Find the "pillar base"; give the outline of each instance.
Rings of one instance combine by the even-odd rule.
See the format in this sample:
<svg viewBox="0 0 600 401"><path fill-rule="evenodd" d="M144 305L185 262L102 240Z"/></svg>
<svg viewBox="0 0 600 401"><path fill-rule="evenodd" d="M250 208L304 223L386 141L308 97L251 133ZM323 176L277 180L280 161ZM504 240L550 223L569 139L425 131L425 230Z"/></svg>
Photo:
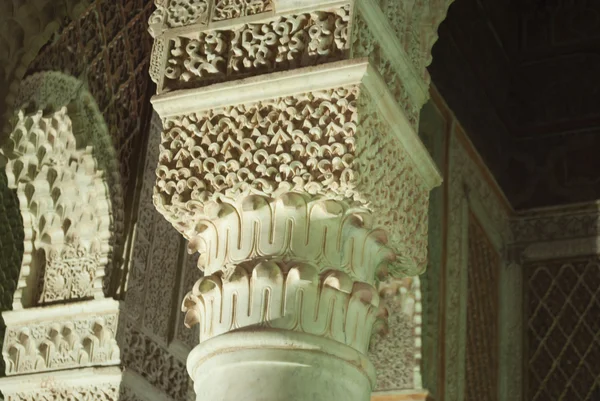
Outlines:
<svg viewBox="0 0 600 401"><path fill-rule="evenodd" d="M245 330L225 334L210 339L197 346L189 355L187 366L194 383L197 401L229 401L233 400L254 401L329 401L333 400L356 401L369 401L375 384L375 369L366 356L348 346L329 339L297 332L269 330Z"/></svg>

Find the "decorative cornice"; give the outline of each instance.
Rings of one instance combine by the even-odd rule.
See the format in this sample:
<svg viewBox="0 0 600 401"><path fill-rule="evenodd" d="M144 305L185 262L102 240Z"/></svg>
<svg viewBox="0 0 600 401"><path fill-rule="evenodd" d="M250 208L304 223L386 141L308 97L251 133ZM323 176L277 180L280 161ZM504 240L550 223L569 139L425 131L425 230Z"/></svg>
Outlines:
<svg viewBox="0 0 600 401"><path fill-rule="evenodd" d="M583 239L591 237L600 236L600 205L597 201L591 203L570 205L557 207L520 211L510 224L514 233L515 243L522 244L579 239Z"/></svg>
<svg viewBox="0 0 600 401"><path fill-rule="evenodd" d="M600 254L600 204L596 202L582 204L578 204L520 211L511 222L511 228L515 239L514 247L521 250L523 259L529 261L559 259Z"/></svg>
<svg viewBox="0 0 600 401"><path fill-rule="evenodd" d="M2 353L6 366L6 375L48 371L77 367L108 365L117 365L120 361L119 348L115 339L119 310L119 303L111 299L102 299L14 311L3 312L2 316L7 326Z"/></svg>
<svg viewBox="0 0 600 401"><path fill-rule="evenodd" d="M530 244L523 249L522 254L524 261L534 261L549 260L564 259L576 257L595 255L600 254L600 236L592 237L543 242Z"/></svg>

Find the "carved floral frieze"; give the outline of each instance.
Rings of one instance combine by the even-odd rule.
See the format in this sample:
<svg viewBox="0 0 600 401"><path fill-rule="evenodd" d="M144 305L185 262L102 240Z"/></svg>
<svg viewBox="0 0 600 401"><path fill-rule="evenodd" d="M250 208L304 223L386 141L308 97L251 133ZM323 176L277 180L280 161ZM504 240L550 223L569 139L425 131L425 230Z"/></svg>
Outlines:
<svg viewBox="0 0 600 401"><path fill-rule="evenodd" d="M176 28L191 25L198 25L201 27L207 25L209 21L221 21L240 18L273 11L273 0L155 0L156 9L153 13L148 21L150 32L153 36L158 36L168 29Z"/></svg>
<svg viewBox="0 0 600 401"><path fill-rule="evenodd" d="M100 268L101 260L101 254L96 250L89 250L81 244L68 243L61 250L51 249L46 259L46 264L44 268L44 274L41 278L40 288L42 289L40 297L40 302L44 303L73 298L84 298L90 296L93 292L93 287L96 271Z"/></svg>
<svg viewBox="0 0 600 401"><path fill-rule="evenodd" d="M165 119L157 182L158 194L171 195L174 208L187 202L217 200L221 197L234 199L245 194L251 194L273 196L293 190L334 198L357 197L352 180L354 175L351 167L354 160L357 122L356 103L358 87L352 86L267 100L253 104L236 105L180 117Z"/></svg>
<svg viewBox="0 0 600 401"><path fill-rule="evenodd" d="M216 0L212 21L218 21L244 17L247 16L264 13L273 10L273 0Z"/></svg>
<svg viewBox="0 0 600 401"><path fill-rule="evenodd" d="M156 39L152 59L151 76L159 84L158 93L172 90L203 86L226 80L306 66L342 59L345 55L348 47L349 6L332 11L317 12L288 16L281 16L262 23L249 23L230 29L209 30L183 36Z"/></svg>
<svg viewBox="0 0 600 401"><path fill-rule="evenodd" d="M184 26L196 23L201 24L206 23L209 17L209 10L210 0L155 0L156 9L149 19L150 32L153 34L160 34L164 29Z"/></svg>

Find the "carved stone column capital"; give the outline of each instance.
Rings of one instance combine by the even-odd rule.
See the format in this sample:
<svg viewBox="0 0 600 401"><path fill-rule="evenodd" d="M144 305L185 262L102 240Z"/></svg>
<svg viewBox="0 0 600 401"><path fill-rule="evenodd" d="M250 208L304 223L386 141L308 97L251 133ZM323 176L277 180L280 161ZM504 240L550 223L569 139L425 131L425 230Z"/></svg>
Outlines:
<svg viewBox="0 0 600 401"><path fill-rule="evenodd" d="M200 253L198 266L205 274L183 301L187 325L199 324L200 345L188 357L188 370L194 380L198 400L227 400L261 378L271 377L270 386L260 386L260 399L272 401L293 397L298 400L326 399L367 400L375 383L373 367L366 356L373 327L387 313L380 303L378 284L381 278L414 276L424 270L427 260L427 218L429 191L441 181L437 169L415 131L415 114L406 114L405 101L413 106L424 99L398 97L390 91L390 83L402 85L401 62L373 63L367 58L353 58L378 41L365 30L377 21L355 2L303 2L301 7L294 1L161 2L150 23L155 40L151 70L159 92L151 101L163 122L154 203L157 209L189 242L189 251ZM395 47L388 43L383 46L390 55ZM365 16L366 28L359 24L359 14Z"/></svg>

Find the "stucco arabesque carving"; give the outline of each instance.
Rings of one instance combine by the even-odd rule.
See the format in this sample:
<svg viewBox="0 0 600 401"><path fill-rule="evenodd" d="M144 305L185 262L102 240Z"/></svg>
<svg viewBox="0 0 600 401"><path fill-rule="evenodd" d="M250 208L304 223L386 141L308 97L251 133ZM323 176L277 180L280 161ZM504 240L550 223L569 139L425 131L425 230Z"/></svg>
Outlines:
<svg viewBox="0 0 600 401"><path fill-rule="evenodd" d="M273 10L273 0L268 0L155 0L156 9L149 19L149 28L152 35L157 36L168 29L191 25L207 25L209 21L220 21L245 17L253 15L265 13Z"/></svg>
<svg viewBox="0 0 600 401"><path fill-rule="evenodd" d="M119 399L119 385L98 385L94 386L69 387L65 386L48 389L41 389L31 392L22 392L10 394L6 397L6 401L38 401L42 400L47 401L75 400L80 401L115 401Z"/></svg>
<svg viewBox="0 0 600 401"><path fill-rule="evenodd" d="M13 300L13 309L51 302L91 297L103 298L106 285L104 272L112 267L117 238L122 227L122 200L118 172L116 176L114 151L99 112L90 95L82 89L77 80L59 73L41 73L24 81L19 99L23 108L13 121L13 131L1 152L9 186L17 191L25 232L25 249L19 281Z"/></svg>
<svg viewBox="0 0 600 401"><path fill-rule="evenodd" d="M119 247L118 239L122 229L122 197L114 150L101 115L92 97L76 79L57 72L46 72L31 76L23 81L15 101L21 108L11 121L12 131L0 152L0 159L6 172L8 187L15 191L23 221L24 249L18 282L12 298L12 311L3 312L3 317L7 326L4 338L3 353L7 377L1 381L0 386L8 399L73 396L88 398L102 395L99 389L80 391L72 386L50 390L11 391L12 375L36 377L40 372L105 365L118 365L120 361L119 348L115 339L119 305L117 301L105 298L111 287L106 274L112 266Z"/></svg>
<svg viewBox="0 0 600 401"><path fill-rule="evenodd" d="M229 29L212 27L210 23L198 27L193 34L181 32L150 29L155 37L150 73L158 87L158 93L171 90L188 88L275 71L279 71L347 58L349 54L353 57L369 57L375 67L386 80L390 89L416 130L418 123L420 109L427 100L429 80L425 67L429 62L425 61L433 43L424 46L429 50L414 50L411 55L402 41L396 39L398 21L388 19L373 0L355 4L351 2L341 7L317 9L311 13L274 15L268 14L259 21L242 25L238 24ZM433 24L430 30L435 33L438 24ZM352 19L350 15L351 7L355 8ZM426 36L427 28L418 33ZM393 15L386 4L385 10ZM419 6L425 8L425 3Z"/></svg>
<svg viewBox="0 0 600 401"><path fill-rule="evenodd" d="M152 55L150 75L158 85L158 93L174 90L208 85L213 83L276 71L280 71L342 59L348 52L349 5L325 11L271 17L262 22L237 24L230 28L213 29L209 26L190 33L179 33L175 30L156 37Z"/></svg>
<svg viewBox="0 0 600 401"><path fill-rule="evenodd" d="M150 28L155 38L150 74L160 88L154 102L164 124L154 200L157 209L190 241L190 252L200 252L199 266L206 274L186 297L183 307L188 324L200 323L200 341L237 328L252 327L298 330L331 338L365 353L374 321L386 312L375 289L377 275L415 275L425 267L426 256L428 191L435 185L430 164L415 147L414 135L420 106L427 100L425 81L404 87L416 74L412 65L406 74L407 56L393 57L400 45L387 42L376 51L388 58L373 57L373 65L392 85L392 96L383 84L376 90L356 81L346 82L318 69L297 71L297 76L318 82L313 91L295 82L278 95L265 80L258 89L261 74L318 65L353 56L371 56L372 47L384 35L367 31L368 25L382 21L379 15L365 17L362 27L351 14L354 4L327 9L325 5L306 6L301 12L283 11L275 1L273 12L235 21L214 23L209 10L206 22L184 28ZM414 358L406 381L420 386L420 372L414 370L420 354L420 313L405 314L415 331L409 334ZM341 305L354 299L359 313L315 304L311 310L294 301L305 292ZM222 95L216 88L231 92L232 84L207 85L235 79L244 88L242 97ZM317 308L332 319L307 325ZM399 124L389 121L392 108L403 119ZM282 73L271 77L283 81L294 74ZM252 90L262 95L244 101ZM351 29L363 29L363 35L351 34ZM218 309L226 319L214 320ZM344 76L342 62L336 74ZM368 75L378 76L371 66ZM236 313L243 307L248 313ZM285 303L282 294L290 297Z"/></svg>
<svg viewBox="0 0 600 401"><path fill-rule="evenodd" d="M140 331L129 321L126 325L123 331L123 337L122 345L124 350L123 355L123 364L125 368L134 372L144 378L151 385L160 390L174 400L182 400L186 399L189 378L185 370L185 365L180 361L159 345L151 338Z"/></svg>
<svg viewBox="0 0 600 401"><path fill-rule="evenodd" d="M65 108L49 117L43 117L41 111L30 117L21 112L16 128L11 137L12 147L3 149L10 186L17 190L24 222L26 242L32 243L26 249L21 274L25 283L19 285L13 304L14 309L22 308L23 296L19 292L27 288L29 299L23 301L29 304L94 296L101 297L104 267L108 261L110 233L110 207L107 190L99 172L95 172L95 164L90 149L77 150L70 119ZM35 273L39 277L41 288L37 289ZM83 264L78 264L77 259L86 260Z"/></svg>
<svg viewBox="0 0 600 401"><path fill-rule="evenodd" d="M387 335L372 341L369 351L370 358L373 362L377 371L377 390L422 389L421 365L422 331L422 297L420 283L420 278L416 276L384 281L379 286L381 297L386 303L386 307L390 310L387 325L382 332ZM400 351L403 357L397 356Z"/></svg>

